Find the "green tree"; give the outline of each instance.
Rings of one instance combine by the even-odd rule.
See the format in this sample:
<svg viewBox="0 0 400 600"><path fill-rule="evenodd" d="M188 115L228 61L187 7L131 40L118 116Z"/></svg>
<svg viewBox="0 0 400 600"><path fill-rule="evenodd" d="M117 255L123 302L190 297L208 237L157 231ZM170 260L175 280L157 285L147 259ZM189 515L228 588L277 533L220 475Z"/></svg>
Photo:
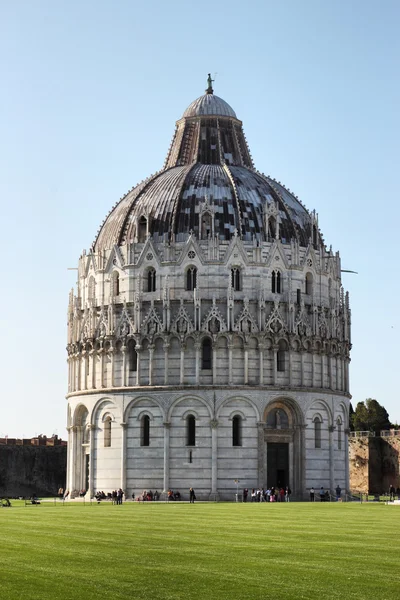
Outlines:
<svg viewBox="0 0 400 600"><path fill-rule="evenodd" d="M369 398L364 402L358 402L355 410L352 416L353 426L354 430L368 431L372 431L378 434L382 430L389 429L391 425L387 411L376 399Z"/></svg>
<svg viewBox="0 0 400 600"><path fill-rule="evenodd" d="M352 431L354 431L354 409L352 405L352 403L350 403L349 412L349 429Z"/></svg>

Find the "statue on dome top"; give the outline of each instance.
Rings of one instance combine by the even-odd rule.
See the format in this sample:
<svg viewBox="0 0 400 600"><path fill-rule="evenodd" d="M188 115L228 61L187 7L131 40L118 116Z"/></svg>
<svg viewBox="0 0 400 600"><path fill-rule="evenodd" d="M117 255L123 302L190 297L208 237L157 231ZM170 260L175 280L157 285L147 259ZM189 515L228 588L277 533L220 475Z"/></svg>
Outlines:
<svg viewBox="0 0 400 600"><path fill-rule="evenodd" d="M207 81L208 88L207 86L206 93L209 94L213 94L213 90L212 83L215 81L211 78L211 74L209 72L208 76Z"/></svg>

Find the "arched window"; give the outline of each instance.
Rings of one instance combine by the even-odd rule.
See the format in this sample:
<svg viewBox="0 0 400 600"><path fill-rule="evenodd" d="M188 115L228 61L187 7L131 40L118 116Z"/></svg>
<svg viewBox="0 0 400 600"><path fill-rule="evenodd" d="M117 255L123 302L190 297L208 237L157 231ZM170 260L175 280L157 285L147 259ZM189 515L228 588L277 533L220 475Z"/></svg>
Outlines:
<svg viewBox="0 0 400 600"><path fill-rule="evenodd" d="M321 424L322 426L321 418L317 415L314 419L314 444L315 448L321 448Z"/></svg>
<svg viewBox="0 0 400 600"><path fill-rule="evenodd" d="M137 371L137 359L136 344L135 340L130 339L128 343L129 368L130 371Z"/></svg>
<svg viewBox="0 0 400 600"><path fill-rule="evenodd" d="M204 239L209 239L207 238L211 235L212 229L212 218L210 213L204 213L201 221L202 227L201 238Z"/></svg>
<svg viewBox="0 0 400 600"><path fill-rule="evenodd" d="M271 289L272 293L276 293L280 294L281 292L282 287L281 282L281 275L280 271L274 271L276 270L272 271L271 284Z"/></svg>
<svg viewBox="0 0 400 600"><path fill-rule="evenodd" d="M189 446L195 446L196 440L196 421L194 415L189 415L186 420L186 444Z"/></svg>
<svg viewBox="0 0 400 600"><path fill-rule="evenodd" d="M111 289L112 287L111 295L115 297L119 296L119 274L116 270L112 273L111 282Z"/></svg>
<svg viewBox="0 0 400 600"><path fill-rule="evenodd" d="M305 281L306 289L305 291L307 295L311 296L313 292L313 277L311 273L308 273L307 272Z"/></svg>
<svg viewBox="0 0 400 600"><path fill-rule="evenodd" d="M104 447L111 447L111 427L112 421L110 416L107 416L104 421Z"/></svg>
<svg viewBox="0 0 400 600"><path fill-rule="evenodd" d="M235 415L232 420L232 445L235 446L241 446L242 444L242 419L239 415Z"/></svg>
<svg viewBox="0 0 400 600"><path fill-rule="evenodd" d="M186 272L186 290L189 291L193 291L197 286L197 268L193 266L189 266Z"/></svg>
<svg viewBox="0 0 400 600"><path fill-rule="evenodd" d="M231 269L231 284L232 288L236 291L241 291L241 272L240 268L236 267L235 267Z"/></svg>
<svg viewBox="0 0 400 600"><path fill-rule="evenodd" d="M156 291L156 272L154 268L150 268L147 272L147 292L152 292Z"/></svg>
<svg viewBox="0 0 400 600"><path fill-rule="evenodd" d="M212 346L211 339L209 338L205 338L202 343L202 369L207 370L213 369L212 368Z"/></svg>
<svg viewBox="0 0 400 600"><path fill-rule="evenodd" d="M88 289L88 298L92 300L95 298L95 285L96 285L94 276L92 276L89 278Z"/></svg>
<svg viewBox="0 0 400 600"><path fill-rule="evenodd" d="M143 446L149 446L150 444L150 418L148 415L144 415L141 420L141 428L140 445Z"/></svg>
<svg viewBox="0 0 400 600"><path fill-rule="evenodd" d="M276 222L275 218L271 216L268 220L268 233L269 239L274 239L276 235Z"/></svg>
<svg viewBox="0 0 400 600"><path fill-rule="evenodd" d="M147 234L147 219L143 216L139 219L138 228L138 242L143 244L146 240Z"/></svg>
<svg viewBox="0 0 400 600"><path fill-rule="evenodd" d="M342 422L340 416L337 420L337 436L338 446L338 450L341 450L342 448Z"/></svg>
<svg viewBox="0 0 400 600"><path fill-rule="evenodd" d="M285 370L285 363L286 345L285 341L281 340L280 340L278 345L277 356L277 371L280 372L284 372Z"/></svg>

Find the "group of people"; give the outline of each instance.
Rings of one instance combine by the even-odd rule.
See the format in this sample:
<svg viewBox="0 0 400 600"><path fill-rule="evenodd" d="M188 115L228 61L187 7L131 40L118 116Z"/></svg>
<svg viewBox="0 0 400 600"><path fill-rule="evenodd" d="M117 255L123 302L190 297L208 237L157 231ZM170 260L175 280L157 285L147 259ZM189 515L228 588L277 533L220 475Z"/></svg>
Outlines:
<svg viewBox="0 0 400 600"><path fill-rule="evenodd" d="M160 495L158 491L152 492L152 490L147 491L143 490L142 494L137 497L137 501L157 501L160 499ZM135 498L135 496L133 492L132 494L132 500L136 499Z"/></svg>
<svg viewBox="0 0 400 600"><path fill-rule="evenodd" d="M329 490L325 490L323 486L321 486L318 493L319 498L321 502L330 501L331 497L330 491ZM341 499L341 495L342 491L340 486L338 484L335 490L336 500L336 501L340 501ZM316 495L315 489L316 488L312 487L310 489L310 501L314 503Z"/></svg>
<svg viewBox="0 0 400 600"><path fill-rule="evenodd" d="M390 501L394 501L396 498L400 500L400 488L399 486L396 490L395 487L392 485L390 485L389 490Z"/></svg>
<svg viewBox="0 0 400 600"><path fill-rule="evenodd" d="M263 489L258 488L258 489L252 488L250 496L251 502L277 502L282 501L290 502L291 490L289 486L283 487L276 486L272 486L266 489L262 488ZM249 491L246 487L243 492L243 501L246 502L248 501Z"/></svg>

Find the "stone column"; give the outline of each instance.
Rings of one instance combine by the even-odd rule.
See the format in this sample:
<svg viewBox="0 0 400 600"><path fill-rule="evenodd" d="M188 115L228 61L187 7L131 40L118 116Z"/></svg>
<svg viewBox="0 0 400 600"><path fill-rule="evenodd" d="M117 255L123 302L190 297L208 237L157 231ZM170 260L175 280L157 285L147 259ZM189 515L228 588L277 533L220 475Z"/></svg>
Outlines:
<svg viewBox="0 0 400 600"><path fill-rule="evenodd" d="M265 484L265 478L266 476L264 468L265 460L265 447L264 430L265 422L257 422L258 432L258 485L261 489Z"/></svg>
<svg viewBox="0 0 400 600"><path fill-rule="evenodd" d="M90 353L92 360L92 374L91 372L92 378L92 389L95 389L96 387L96 359L97 353L95 349L93 348L90 352Z"/></svg>
<svg viewBox="0 0 400 600"><path fill-rule="evenodd" d="M121 489L126 493L126 489L127 457L127 425L128 425L125 421L120 423L122 429L121 442Z"/></svg>
<svg viewBox="0 0 400 600"><path fill-rule="evenodd" d="M345 447L344 445L345 453L345 487L347 492L351 491L350 490L349 473L349 435L350 431L347 427L345 430L344 428L344 441Z"/></svg>
<svg viewBox="0 0 400 600"><path fill-rule="evenodd" d="M180 357L180 385L183 385L184 383L184 357L185 359L184 350L184 346L185 345L181 344Z"/></svg>
<svg viewBox="0 0 400 600"><path fill-rule="evenodd" d="M122 386L125 387L126 385L127 376L126 372L127 368L127 348L125 344L126 343L124 343L121 348L122 356Z"/></svg>
<svg viewBox="0 0 400 600"><path fill-rule="evenodd" d="M305 372L304 374L305 366L305 354L303 350L301 348L300 352L301 364L301 372L300 385L303 387L305 384Z"/></svg>
<svg viewBox="0 0 400 600"><path fill-rule="evenodd" d="M263 367L264 353L264 349L263 347L259 347L259 385L263 385L264 383L264 371Z"/></svg>
<svg viewBox="0 0 400 600"><path fill-rule="evenodd" d="M96 427L93 423L88 426L90 432L89 443L89 476L88 495L90 500L94 495L94 438Z"/></svg>
<svg viewBox="0 0 400 600"><path fill-rule="evenodd" d="M293 379L292 364L293 360L292 351L289 346L288 355L289 353L289 385L292 386L293 384Z"/></svg>
<svg viewBox="0 0 400 600"><path fill-rule="evenodd" d="M244 349L244 384L248 384L248 349L246 346Z"/></svg>
<svg viewBox="0 0 400 600"><path fill-rule="evenodd" d="M111 382L110 386L113 387L114 387L115 375L115 350L111 341L111 345L109 350L111 358Z"/></svg>
<svg viewBox="0 0 400 600"><path fill-rule="evenodd" d="M104 382L104 364L105 352L104 345L103 345L100 350L100 387L105 387Z"/></svg>
<svg viewBox="0 0 400 600"><path fill-rule="evenodd" d="M233 358L232 353L233 349L232 344L228 344L228 367L229 371L228 378L229 385L232 385L233 383L233 365L232 367L233 362Z"/></svg>
<svg viewBox="0 0 400 600"><path fill-rule="evenodd" d="M333 384L332 377L332 357L330 352L327 356L328 364L328 370L329 382L329 386L328 384L329 389L332 389Z"/></svg>
<svg viewBox="0 0 400 600"><path fill-rule="evenodd" d="M216 342L213 342L212 347L212 383L214 386L217 382L217 375L216 371L217 363L217 346Z"/></svg>
<svg viewBox="0 0 400 600"><path fill-rule="evenodd" d="M171 422L164 422L164 481L164 488L163 492L166 494L169 489L169 472L170 458L169 453L170 455L170 428Z"/></svg>
<svg viewBox="0 0 400 600"><path fill-rule="evenodd" d="M271 350L271 351L273 355L273 363L272 361L273 369L273 385L276 385L277 379L277 352L278 348L277 346L273 346Z"/></svg>
<svg viewBox="0 0 400 600"><path fill-rule="evenodd" d="M324 388L325 386L325 369L324 358L324 354L322 350L320 354L321 358L321 388Z"/></svg>
<svg viewBox="0 0 400 600"><path fill-rule="evenodd" d="M196 365L196 373L195 371L196 379L196 384L197 386L200 382L200 351L201 347L200 344L196 343L195 345Z"/></svg>
<svg viewBox="0 0 400 600"><path fill-rule="evenodd" d="M76 488L77 466L78 468L77 461L77 436L78 430L77 426L71 426L70 429L70 439L71 445L67 448L70 448L70 463L69 484L70 498L72 493Z"/></svg>
<svg viewBox="0 0 400 600"><path fill-rule="evenodd" d="M314 350L312 350L312 354L311 369L311 377L312 387L315 387L315 355Z"/></svg>
<svg viewBox="0 0 400 600"><path fill-rule="evenodd" d="M73 426L67 427L68 434L67 457L67 464L66 477L65 490L71 491L72 487L72 468L74 457L73 459L73 455Z"/></svg>
<svg viewBox="0 0 400 600"><path fill-rule="evenodd" d="M335 488L334 481L335 474L334 467L334 432L335 428L332 424L328 429L329 429L329 456L330 478L330 490L332 494Z"/></svg>
<svg viewBox="0 0 400 600"><path fill-rule="evenodd" d="M88 353L86 350L83 352L84 368L84 373L83 390L87 390L87 386L88 368Z"/></svg>
<svg viewBox="0 0 400 600"><path fill-rule="evenodd" d="M212 462L211 467L211 487L210 500L218 500L218 423L217 419L212 419L210 422L212 438L212 454L211 458Z"/></svg>
<svg viewBox="0 0 400 600"><path fill-rule="evenodd" d="M77 356L78 356L78 363L77 368L78 366L77 373L77 390L81 391L81 368L82 354L80 351Z"/></svg>
<svg viewBox="0 0 400 600"><path fill-rule="evenodd" d="M148 376L149 380L149 385L152 386L153 384L153 365L154 349L154 345L150 344L148 349L149 351L149 372Z"/></svg>
<svg viewBox="0 0 400 600"><path fill-rule="evenodd" d="M166 342L163 347L164 349L164 385L168 385L168 356L169 356L168 352L169 346L170 346L168 342Z"/></svg>
<svg viewBox="0 0 400 600"><path fill-rule="evenodd" d="M136 345L135 348L137 355L137 361L136 380L136 385L139 386L140 386L141 374L141 362L140 358L141 352L141 347L138 345Z"/></svg>
<svg viewBox="0 0 400 600"><path fill-rule="evenodd" d="M293 434L293 444L291 449L289 444L289 449L293 454L293 472L291 475L293 485L292 489L299 498L303 499L305 494L306 472L305 453L306 455L305 440L305 430L308 425L300 424L295 426Z"/></svg>

